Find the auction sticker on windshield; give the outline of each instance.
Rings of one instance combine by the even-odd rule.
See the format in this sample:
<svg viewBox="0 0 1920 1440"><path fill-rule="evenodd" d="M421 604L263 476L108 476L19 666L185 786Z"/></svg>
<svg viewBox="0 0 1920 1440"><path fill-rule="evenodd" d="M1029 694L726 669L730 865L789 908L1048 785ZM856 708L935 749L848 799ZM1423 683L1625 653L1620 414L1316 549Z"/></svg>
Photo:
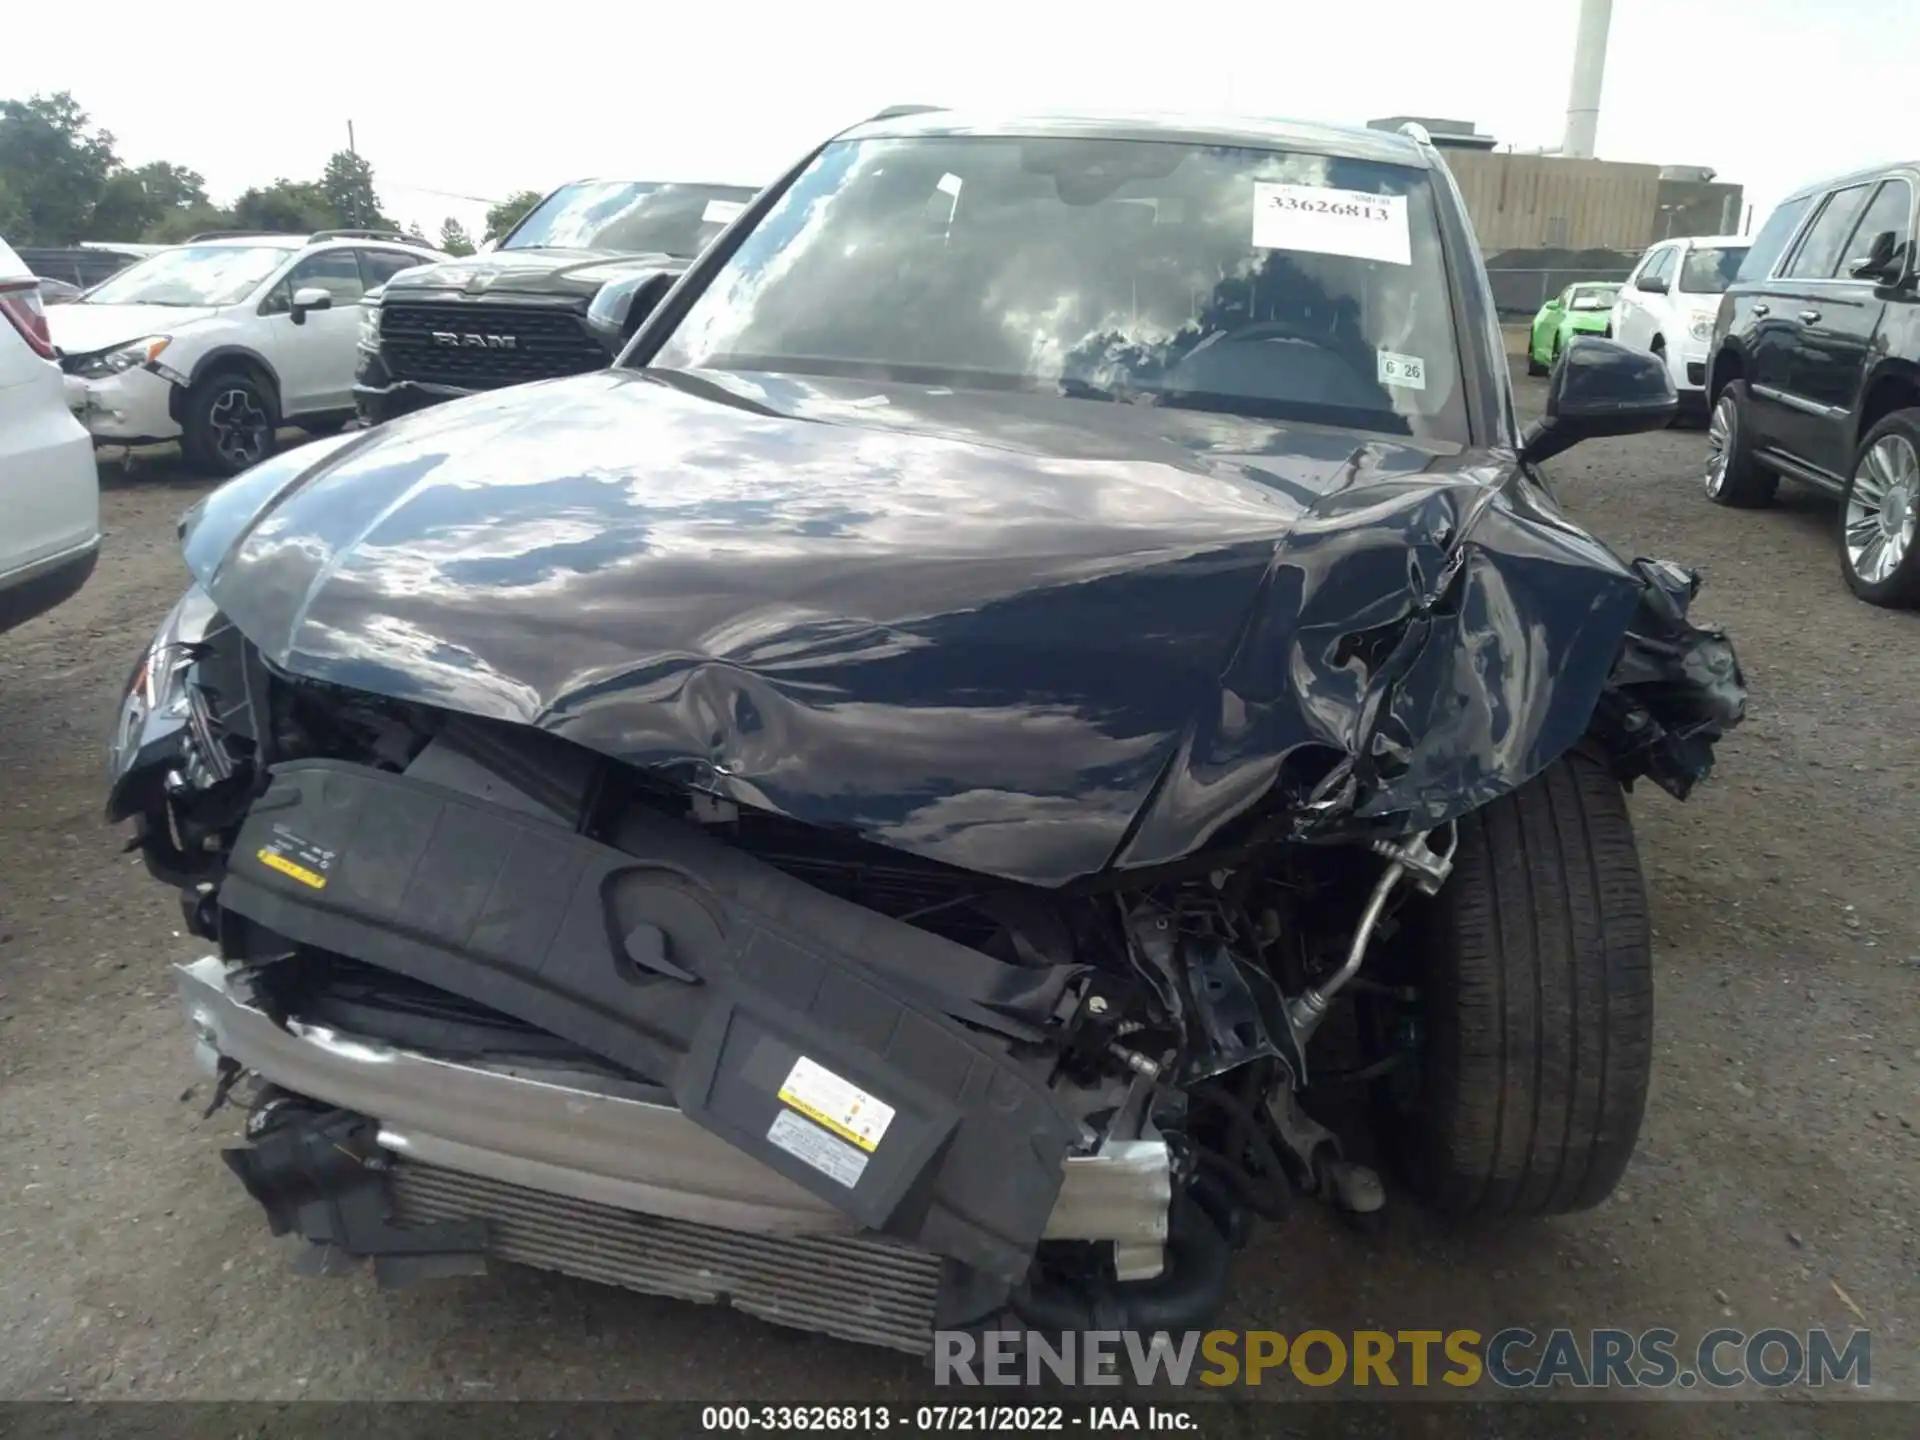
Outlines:
<svg viewBox="0 0 1920 1440"><path fill-rule="evenodd" d="M1255 247L1345 256L1410 266L1412 262L1406 197L1289 183L1254 182L1253 243Z"/></svg>

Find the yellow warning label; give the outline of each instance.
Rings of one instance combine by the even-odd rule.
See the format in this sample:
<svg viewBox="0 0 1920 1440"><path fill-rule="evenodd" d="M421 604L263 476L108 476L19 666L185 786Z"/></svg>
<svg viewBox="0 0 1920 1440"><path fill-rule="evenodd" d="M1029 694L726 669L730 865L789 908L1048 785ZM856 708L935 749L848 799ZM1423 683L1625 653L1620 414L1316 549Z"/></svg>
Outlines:
<svg viewBox="0 0 1920 1440"><path fill-rule="evenodd" d="M778 1092L778 1099L826 1129L870 1153L875 1152L895 1113L894 1108L833 1072L803 1056L798 1059Z"/></svg>
<svg viewBox="0 0 1920 1440"><path fill-rule="evenodd" d="M270 849L264 848L257 852L257 858L264 864L312 888L318 889L325 888L327 881L326 877L293 861Z"/></svg>

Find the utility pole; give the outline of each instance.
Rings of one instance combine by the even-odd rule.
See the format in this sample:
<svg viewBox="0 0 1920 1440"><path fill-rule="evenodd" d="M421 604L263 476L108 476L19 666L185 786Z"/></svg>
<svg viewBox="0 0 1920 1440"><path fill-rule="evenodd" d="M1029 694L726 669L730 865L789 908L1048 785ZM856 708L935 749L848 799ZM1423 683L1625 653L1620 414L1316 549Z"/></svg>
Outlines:
<svg viewBox="0 0 1920 1440"><path fill-rule="evenodd" d="M357 151L355 143L354 126L352 120L347 120L348 148L349 153L354 153L357 157Z"/></svg>

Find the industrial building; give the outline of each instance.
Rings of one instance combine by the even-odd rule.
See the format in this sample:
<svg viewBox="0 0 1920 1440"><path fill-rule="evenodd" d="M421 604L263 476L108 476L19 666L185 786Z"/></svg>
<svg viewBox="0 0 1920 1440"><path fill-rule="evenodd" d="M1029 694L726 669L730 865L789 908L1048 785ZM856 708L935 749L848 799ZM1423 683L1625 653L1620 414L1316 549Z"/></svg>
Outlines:
<svg viewBox="0 0 1920 1440"><path fill-rule="evenodd" d="M1635 164L1598 159L1594 152L1612 0L1582 0L1564 135L1561 145L1533 153L1499 149L1498 137L1481 132L1471 120L1396 115L1367 122L1376 129L1395 130L1412 120L1425 128L1436 145L1444 148L1472 218L1502 311L1525 314L1574 279L1622 279L1648 245L1671 236L1741 233L1745 223L1740 185L1719 182L1713 169L1704 166Z"/></svg>

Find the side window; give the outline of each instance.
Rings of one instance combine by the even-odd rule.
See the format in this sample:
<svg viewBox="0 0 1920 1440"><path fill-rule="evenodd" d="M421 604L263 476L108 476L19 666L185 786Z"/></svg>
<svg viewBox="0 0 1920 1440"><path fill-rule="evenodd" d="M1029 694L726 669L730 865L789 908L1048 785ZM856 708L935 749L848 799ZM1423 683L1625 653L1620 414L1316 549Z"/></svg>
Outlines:
<svg viewBox="0 0 1920 1440"><path fill-rule="evenodd" d="M364 291L358 266L352 250L340 248L318 253L300 261L270 295L263 306L263 313L275 314L289 311L293 292L311 287L324 289L331 295L335 306L357 305Z"/></svg>
<svg viewBox="0 0 1920 1440"><path fill-rule="evenodd" d="M1867 199L1869 186L1859 185L1834 192L1811 224L1783 272L1786 278L1824 279L1834 276L1855 221Z"/></svg>
<svg viewBox="0 0 1920 1440"><path fill-rule="evenodd" d="M1677 251L1671 246L1661 248L1652 254L1645 263L1639 277L1643 289L1663 290L1669 287Z"/></svg>
<svg viewBox="0 0 1920 1440"><path fill-rule="evenodd" d="M426 258L396 251L367 249L357 252L365 289L370 290L383 285L396 274L402 271L432 262Z"/></svg>
<svg viewBox="0 0 1920 1440"><path fill-rule="evenodd" d="M1845 248L1839 275L1848 278L1854 265L1866 260L1876 235L1886 232L1893 232L1896 257L1911 240L1912 193L1904 179L1894 178L1883 183L1864 210L1849 243Z"/></svg>
<svg viewBox="0 0 1920 1440"><path fill-rule="evenodd" d="M1758 232L1736 276L1736 282L1764 280L1772 273L1775 263L1792 237L1811 202L1812 197L1801 197L1783 203L1774 210Z"/></svg>

